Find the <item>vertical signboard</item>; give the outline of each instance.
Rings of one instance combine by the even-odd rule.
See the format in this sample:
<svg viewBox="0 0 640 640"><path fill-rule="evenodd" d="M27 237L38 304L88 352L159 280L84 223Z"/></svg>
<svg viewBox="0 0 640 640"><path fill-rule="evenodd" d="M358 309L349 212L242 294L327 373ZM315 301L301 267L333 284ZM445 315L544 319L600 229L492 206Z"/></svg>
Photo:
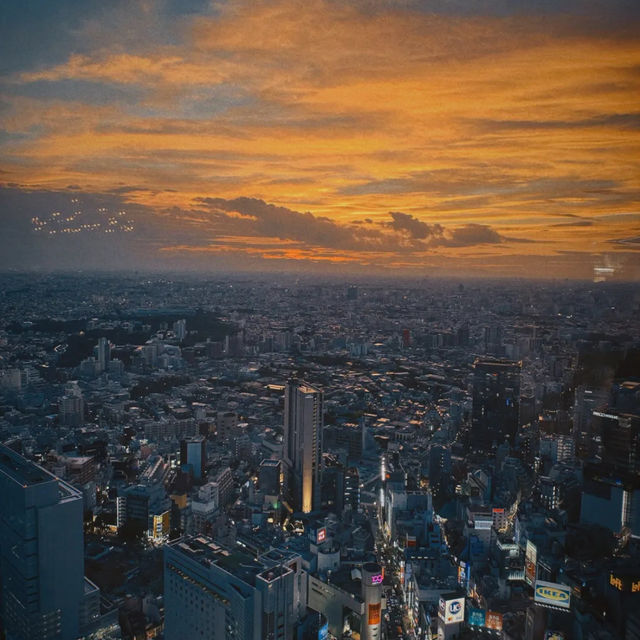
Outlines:
<svg viewBox="0 0 640 640"><path fill-rule="evenodd" d="M412 574L412 565L409 561L405 567L404 563L401 563L401 582L406 591L407 588L410 583Z"/></svg>
<svg viewBox="0 0 640 640"><path fill-rule="evenodd" d="M502 614L497 612L487 611L486 615L485 628L500 631L502 630L503 618Z"/></svg>
<svg viewBox="0 0 640 640"><path fill-rule="evenodd" d="M468 624L473 626L484 627L486 620L486 614L484 609L468 608Z"/></svg>
<svg viewBox="0 0 640 640"><path fill-rule="evenodd" d="M466 562L461 560L458 567L458 585L466 590L468 581L468 566Z"/></svg>
<svg viewBox="0 0 640 640"><path fill-rule="evenodd" d="M528 585L533 586L535 582L536 578L537 552L537 547L529 540L527 540L525 558L525 581Z"/></svg>

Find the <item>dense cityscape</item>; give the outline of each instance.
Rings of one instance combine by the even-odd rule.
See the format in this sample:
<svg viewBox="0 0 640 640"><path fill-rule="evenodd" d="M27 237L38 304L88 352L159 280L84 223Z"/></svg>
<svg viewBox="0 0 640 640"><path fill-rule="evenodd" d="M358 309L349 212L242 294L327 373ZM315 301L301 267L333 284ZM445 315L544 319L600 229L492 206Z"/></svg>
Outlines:
<svg viewBox="0 0 640 640"><path fill-rule="evenodd" d="M1 0L0 5L0 640L640 640L640 0Z"/></svg>
<svg viewBox="0 0 640 640"><path fill-rule="evenodd" d="M286 276L131 273L3 274L0 278L0 565L2 637L11 640L271 639L382 639L637 640L640 636L640 292L635 284L602 281L358 278Z"/></svg>

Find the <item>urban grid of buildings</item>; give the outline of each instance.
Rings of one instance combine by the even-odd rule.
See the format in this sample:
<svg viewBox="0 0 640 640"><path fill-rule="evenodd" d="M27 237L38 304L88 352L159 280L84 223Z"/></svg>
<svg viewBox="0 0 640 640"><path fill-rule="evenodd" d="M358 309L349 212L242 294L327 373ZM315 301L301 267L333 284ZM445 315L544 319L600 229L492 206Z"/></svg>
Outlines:
<svg viewBox="0 0 640 640"><path fill-rule="evenodd" d="M146 639L267 640L504 638L510 640L640 640L640 291L624 283L420 280L342 283L311 278L201 277L194 275L11 275L0 276L0 632L6 640Z"/></svg>

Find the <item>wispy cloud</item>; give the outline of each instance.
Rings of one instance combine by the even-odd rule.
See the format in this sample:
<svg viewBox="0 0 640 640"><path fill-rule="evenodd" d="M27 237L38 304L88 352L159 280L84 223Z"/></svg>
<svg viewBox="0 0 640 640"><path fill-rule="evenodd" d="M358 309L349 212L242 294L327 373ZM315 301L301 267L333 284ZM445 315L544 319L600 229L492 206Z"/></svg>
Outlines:
<svg viewBox="0 0 640 640"><path fill-rule="evenodd" d="M41 12L15 5L8 13L0 51L6 53L0 89L0 143L3 179L28 189L59 191L71 183L87 193L120 194L128 205L146 208L167 247L205 246L198 238L175 241L184 231L167 223L180 217L220 237L282 238L300 242L299 258L323 255L357 262L352 252L376 253L397 265L400 250L469 259L467 248L481 245L493 255L554 255L557 246L586 254L625 247L617 239L634 237L630 215L640 210L640 117L637 100L640 90L639 9L626 1L572 1L557 6L542 0L469 2L287 0L217 3L172 0L101 3L88 0L80 14L72 2L42 3Z"/></svg>

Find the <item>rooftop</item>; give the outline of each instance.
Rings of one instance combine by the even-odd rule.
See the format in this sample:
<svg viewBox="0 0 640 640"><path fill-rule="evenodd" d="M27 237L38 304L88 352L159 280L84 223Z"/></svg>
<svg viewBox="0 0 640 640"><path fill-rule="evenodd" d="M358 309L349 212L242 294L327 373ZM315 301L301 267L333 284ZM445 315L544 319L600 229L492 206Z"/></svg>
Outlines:
<svg viewBox="0 0 640 640"><path fill-rule="evenodd" d="M41 485L47 488L48 500L53 501L65 502L71 500L82 499L81 493L76 489L41 467L30 461L6 446L0 444L0 474L4 474L14 482L25 488L31 486Z"/></svg>
<svg viewBox="0 0 640 640"><path fill-rule="evenodd" d="M29 461L17 453L7 447L0 445L0 471L11 477L15 481L25 486L51 481L57 478L42 468Z"/></svg>
<svg viewBox="0 0 640 640"><path fill-rule="evenodd" d="M192 538L184 538L170 545L175 550L207 567L214 565L250 584L254 583L256 575L265 568L263 564L256 561L253 556L238 550L225 548L215 543L209 538L202 536Z"/></svg>

